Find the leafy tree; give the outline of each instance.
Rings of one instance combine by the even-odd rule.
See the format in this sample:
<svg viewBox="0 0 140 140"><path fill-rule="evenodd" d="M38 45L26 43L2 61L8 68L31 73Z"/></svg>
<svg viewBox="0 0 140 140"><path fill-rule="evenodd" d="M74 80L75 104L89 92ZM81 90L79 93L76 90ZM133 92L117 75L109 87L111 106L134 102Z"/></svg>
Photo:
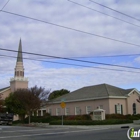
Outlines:
<svg viewBox="0 0 140 140"><path fill-rule="evenodd" d="M51 93L50 94L48 98L48 100L51 100L66 94L70 93L71 92L65 89L60 89L62 90L56 90Z"/></svg>
<svg viewBox="0 0 140 140"><path fill-rule="evenodd" d="M44 89L44 88L35 86L34 87L27 89L20 89L11 94L10 95L10 96L6 98L5 103L6 106L9 111L11 111L16 114L21 115L25 115L25 114L29 116L29 124L30 122L30 116L32 111L34 111L38 110L41 106L42 102L47 98L47 95L51 92L49 91Z"/></svg>
<svg viewBox="0 0 140 140"><path fill-rule="evenodd" d="M16 92L14 93L10 93L10 94L5 100L5 104L7 111L12 113L17 114L19 115L20 119L23 119L26 113L25 109L22 103L19 99L16 94Z"/></svg>

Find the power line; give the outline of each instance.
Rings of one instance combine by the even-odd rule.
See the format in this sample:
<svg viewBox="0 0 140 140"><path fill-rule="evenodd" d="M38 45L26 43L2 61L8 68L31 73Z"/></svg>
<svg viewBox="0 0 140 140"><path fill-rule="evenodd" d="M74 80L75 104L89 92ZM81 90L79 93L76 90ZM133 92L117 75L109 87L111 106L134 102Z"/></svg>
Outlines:
<svg viewBox="0 0 140 140"><path fill-rule="evenodd" d="M90 67L92 66L87 66L75 64L68 63L58 62L51 61L43 60L35 59L29 58L25 58L24 56L23 60L24 59L36 61L47 62L51 63L55 63L67 65L79 66L84 67ZM0 56L8 57L13 58L18 58L14 56L2 55L0 54Z"/></svg>
<svg viewBox="0 0 140 140"><path fill-rule="evenodd" d="M11 0L8 0L4 5L0 11L1 12L6 6L9 2Z"/></svg>
<svg viewBox="0 0 140 140"><path fill-rule="evenodd" d="M123 15L136 20L139 21L140 21L140 19L138 19L132 16L128 15L124 13L111 8L104 5L96 2L92 0L88 0L96 4L111 10Z"/></svg>
<svg viewBox="0 0 140 140"><path fill-rule="evenodd" d="M82 56L84 57L81 56L77 57L79 56L75 57L77 56L73 57L75 56L71 57L66 57L69 58L96 58L109 57L125 57L136 56L140 56L140 54L117 54L115 55L102 55L88 56ZM46 58L49 59L53 59L51 58ZM42 57L42 59L43 59L43 58Z"/></svg>
<svg viewBox="0 0 140 140"><path fill-rule="evenodd" d="M107 58L112 57L127 57L134 56L132 57L136 56L140 56L140 54L121 54L123 55L119 54L115 54L117 55L102 55L88 56L79 56L75 57L77 56L69 57L66 58L70 58L75 58L73 59L78 58L78 59L85 58L100 58L109 57ZM45 58L46 59L53 59L49 57L47 58ZM44 59L44 56L43 58L42 58L38 58L42 60L43 59ZM35 57L34 59L36 59ZM55 58L54 57L54 59L55 59Z"/></svg>
<svg viewBox="0 0 140 140"><path fill-rule="evenodd" d="M102 55L88 56L79 56L75 57L77 56L69 57L66 58L73 58L75 59L76 58L82 59L80 58L100 58L109 57L107 58L112 57L131 57L129 56L133 57L136 56L140 56L140 54L115 54L117 55L113 54L115 55ZM53 59L49 57L47 58L44 59ZM42 60L43 59L45 58L43 57L44 58L40 57L42 58L38 58ZM36 59L36 58L35 57L35 59Z"/></svg>
<svg viewBox="0 0 140 140"><path fill-rule="evenodd" d="M115 55L105 55L93 56L85 57L87 56L83 57L71 57L74 58L96 58L109 57L122 57L135 56L139 56L140 54L124 54L120 55L119 54Z"/></svg>
<svg viewBox="0 0 140 140"><path fill-rule="evenodd" d="M92 33L80 30L65 26L57 24L42 20L27 16L18 14L16 13L14 13L7 11L2 10L2 12L13 15L25 18L30 19L41 22L55 26L63 28L74 31L86 34L98 37L103 38L105 39L114 41L126 44L134 46L140 47L140 45L128 42L120 40L117 39L104 36Z"/></svg>
<svg viewBox="0 0 140 140"><path fill-rule="evenodd" d="M94 9L81 4L70 0L67 0L70 2L83 7L94 11L99 13L110 17L121 21L135 26L138 27L140 27L140 26L132 23L124 20L110 15L99 11Z"/></svg>
<svg viewBox="0 0 140 140"><path fill-rule="evenodd" d="M124 66L120 65L116 65L105 63L96 62L92 61L88 61L76 59L69 58L63 57L54 56L41 54L26 52L21 52L23 53L32 55L43 56L53 58L61 59L73 61L87 63L88 63L92 64L90 63L95 64L101 65L112 66L124 68L135 69L136 69L140 70L140 68L134 67ZM0 48L0 50L8 51L13 52L19 52L15 50L13 50Z"/></svg>
<svg viewBox="0 0 140 140"><path fill-rule="evenodd" d="M24 59L36 61L46 62L50 63L54 63L66 65L71 65L81 67L92 68L106 70L116 71L123 72L127 72L136 73L140 73L140 72L131 71L125 70L115 69L105 68L101 67L89 66L85 65L87 66L83 65L80 65L68 63L56 62L52 61L48 61L35 59L28 58L24 58ZM13 58L17 58L17 57L5 55L0 55L1 56L9 57Z"/></svg>

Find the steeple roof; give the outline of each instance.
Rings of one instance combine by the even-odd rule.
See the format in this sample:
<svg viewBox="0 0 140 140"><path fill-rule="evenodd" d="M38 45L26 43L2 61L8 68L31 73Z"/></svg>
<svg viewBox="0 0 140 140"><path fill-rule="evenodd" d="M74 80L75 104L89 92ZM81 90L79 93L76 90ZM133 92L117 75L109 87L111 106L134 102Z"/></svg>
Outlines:
<svg viewBox="0 0 140 140"><path fill-rule="evenodd" d="M22 47L21 38L19 44L17 59L17 62L23 62L22 53Z"/></svg>

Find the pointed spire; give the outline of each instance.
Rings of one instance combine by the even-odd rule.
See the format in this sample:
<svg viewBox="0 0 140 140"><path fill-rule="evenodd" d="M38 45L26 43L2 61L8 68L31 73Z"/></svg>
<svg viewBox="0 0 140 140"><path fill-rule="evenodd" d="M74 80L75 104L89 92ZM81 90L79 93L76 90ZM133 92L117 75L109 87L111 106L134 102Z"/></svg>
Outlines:
<svg viewBox="0 0 140 140"><path fill-rule="evenodd" d="M18 52L17 58L17 62L23 62L22 53L22 46L21 39L20 39Z"/></svg>

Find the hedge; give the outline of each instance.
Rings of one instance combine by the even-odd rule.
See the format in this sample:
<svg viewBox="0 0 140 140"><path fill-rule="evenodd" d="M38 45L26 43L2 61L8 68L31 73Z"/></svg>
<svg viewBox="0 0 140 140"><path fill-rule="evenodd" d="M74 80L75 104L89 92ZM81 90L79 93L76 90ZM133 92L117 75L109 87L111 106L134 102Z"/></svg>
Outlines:
<svg viewBox="0 0 140 140"><path fill-rule="evenodd" d="M97 124L117 124L126 123L130 123L134 120L139 120L140 118L140 114L135 115L127 114L129 115L113 114L106 114L106 120L102 121L92 121L90 115L76 115L66 116L62 117L64 118L64 124L73 125L94 125L94 123ZM56 124L61 124L62 116L52 116L49 115L45 116L31 116L31 122L45 123ZM28 118L27 118L22 121L16 121L12 122L15 124L22 123L28 123Z"/></svg>
<svg viewBox="0 0 140 140"><path fill-rule="evenodd" d="M106 114L106 119L124 119L135 120L139 120L140 118L140 114L133 115L129 114L125 115L119 114Z"/></svg>
<svg viewBox="0 0 140 140"><path fill-rule="evenodd" d="M81 121L79 119L79 121L77 120L73 121L75 120L71 121L73 120L69 121L64 120L63 123L65 125L107 125L111 124L109 125L114 124L120 124L133 123L133 121L131 120L121 120L111 119L113 120L108 120L94 121L89 121L91 120L83 121L85 120ZM50 124L53 125L61 125L62 123L62 121L58 120L60 121L51 121Z"/></svg>
<svg viewBox="0 0 140 140"><path fill-rule="evenodd" d="M60 120L61 122L62 116L31 116L31 122L46 123L50 123L52 121L59 121ZM69 116L63 116L64 120L91 120L91 117L88 115L73 115ZM22 121L16 121L12 122L15 124L22 123L28 123L28 117L26 118Z"/></svg>

